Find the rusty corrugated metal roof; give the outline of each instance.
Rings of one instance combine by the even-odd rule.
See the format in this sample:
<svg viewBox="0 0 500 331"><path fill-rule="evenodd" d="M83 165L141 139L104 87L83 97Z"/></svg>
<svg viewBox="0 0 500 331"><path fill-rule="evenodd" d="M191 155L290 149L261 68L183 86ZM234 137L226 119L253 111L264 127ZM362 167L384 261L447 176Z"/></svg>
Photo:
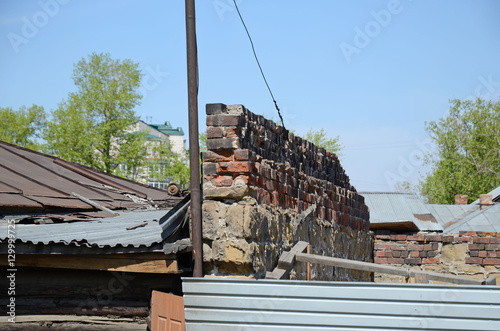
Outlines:
<svg viewBox="0 0 500 331"><path fill-rule="evenodd" d="M144 209L144 204L137 201L141 199L151 205L172 208L183 198L170 196L167 192L121 178L51 156L36 152L0 141L0 215L13 214L95 210L93 206L73 196L73 192L91 200L102 206L113 210L126 209Z"/></svg>

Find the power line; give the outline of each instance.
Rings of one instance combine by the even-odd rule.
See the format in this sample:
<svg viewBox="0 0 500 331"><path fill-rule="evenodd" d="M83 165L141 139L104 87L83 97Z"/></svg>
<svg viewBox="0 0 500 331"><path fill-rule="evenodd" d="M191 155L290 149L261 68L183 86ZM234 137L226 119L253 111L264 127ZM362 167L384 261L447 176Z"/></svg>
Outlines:
<svg viewBox="0 0 500 331"><path fill-rule="evenodd" d="M251 44L252 50L262 76L271 96L276 108L283 127L284 128L285 128L283 119L276 101L268 83L257 56L252 39L244 21L237 5L236 0L233 0L236 9L242 23L245 29Z"/></svg>

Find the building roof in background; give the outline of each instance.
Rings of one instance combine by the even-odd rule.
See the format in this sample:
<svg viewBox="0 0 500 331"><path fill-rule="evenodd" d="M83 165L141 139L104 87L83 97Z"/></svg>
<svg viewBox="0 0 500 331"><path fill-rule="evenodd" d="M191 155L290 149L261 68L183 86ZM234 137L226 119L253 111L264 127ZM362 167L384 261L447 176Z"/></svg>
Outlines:
<svg viewBox="0 0 500 331"><path fill-rule="evenodd" d="M370 217L371 229L387 229L400 232L407 231L442 231L445 233L455 233L461 231L477 231L500 232L500 204L496 203L490 207L480 210L479 201L466 205L449 205L425 204L423 200L416 195L411 193L375 192L361 192L370 210ZM498 188L490 193L495 198L494 192L498 191L500 196L500 189Z"/></svg>
<svg viewBox="0 0 500 331"><path fill-rule="evenodd" d="M112 210L127 209L138 209L151 208L156 206L172 208L183 198L171 196L165 191L160 190L57 158L0 141L0 215L73 211L91 211L97 209L80 197L91 200L99 205Z"/></svg>
<svg viewBox="0 0 500 331"><path fill-rule="evenodd" d="M461 219L445 228L445 233L456 233L460 231L477 231L496 232L500 232L500 204L497 203L493 205L482 210L476 205L476 209L472 212L466 215Z"/></svg>
<svg viewBox="0 0 500 331"><path fill-rule="evenodd" d="M390 228L399 231L443 231L443 227L434 218L421 199L414 194L404 193L370 192L359 192L365 198L365 202L370 211L370 219L371 229L385 229Z"/></svg>
<svg viewBox="0 0 500 331"><path fill-rule="evenodd" d="M167 121L163 124L148 124L148 125L165 134L168 136L177 135L184 135L183 129L181 127L173 128L170 122Z"/></svg>

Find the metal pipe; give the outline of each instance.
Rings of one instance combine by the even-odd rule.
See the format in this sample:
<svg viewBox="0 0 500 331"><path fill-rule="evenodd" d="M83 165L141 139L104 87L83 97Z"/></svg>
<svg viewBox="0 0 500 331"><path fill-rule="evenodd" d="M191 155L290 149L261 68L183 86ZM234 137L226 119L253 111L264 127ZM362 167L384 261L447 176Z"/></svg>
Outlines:
<svg viewBox="0 0 500 331"><path fill-rule="evenodd" d="M196 36L195 13L195 0L185 0L186 24L187 65L188 79L189 139L190 167L191 212L191 236L193 248L193 258L194 262L193 277L203 277L202 264L202 221L200 173L199 150L198 111L198 103L197 96L198 92L197 81L197 53Z"/></svg>

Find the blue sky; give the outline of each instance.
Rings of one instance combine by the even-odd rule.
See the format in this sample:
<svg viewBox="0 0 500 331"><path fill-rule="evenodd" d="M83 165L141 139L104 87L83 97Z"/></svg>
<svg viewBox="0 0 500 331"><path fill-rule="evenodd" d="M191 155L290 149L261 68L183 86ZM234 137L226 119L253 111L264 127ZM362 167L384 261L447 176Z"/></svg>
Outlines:
<svg viewBox="0 0 500 331"><path fill-rule="evenodd" d="M396 182L405 180L415 183L425 170L418 157L432 148L425 130L425 122L439 119L448 111L450 99L477 97L498 100L500 93L500 1L490 0L417 1L403 0L367 1L327 0L239 0L238 4L254 42L261 64L285 119L285 126L302 136L310 129L325 129L331 137L339 136L343 146L342 163L357 191L392 191ZM169 121L176 127L188 129L184 5L184 1L80 0L2 0L0 6L0 106L17 108L34 104L44 106L47 112L53 109L75 89L71 78L74 63L94 52L106 52L118 59L128 58L139 63L144 74L142 103L136 110L143 120L150 116L155 123ZM276 111L251 52L251 47L231 0L198 0L196 5L200 76L199 108L200 130L205 130L205 103L243 104L253 112L277 119Z"/></svg>

